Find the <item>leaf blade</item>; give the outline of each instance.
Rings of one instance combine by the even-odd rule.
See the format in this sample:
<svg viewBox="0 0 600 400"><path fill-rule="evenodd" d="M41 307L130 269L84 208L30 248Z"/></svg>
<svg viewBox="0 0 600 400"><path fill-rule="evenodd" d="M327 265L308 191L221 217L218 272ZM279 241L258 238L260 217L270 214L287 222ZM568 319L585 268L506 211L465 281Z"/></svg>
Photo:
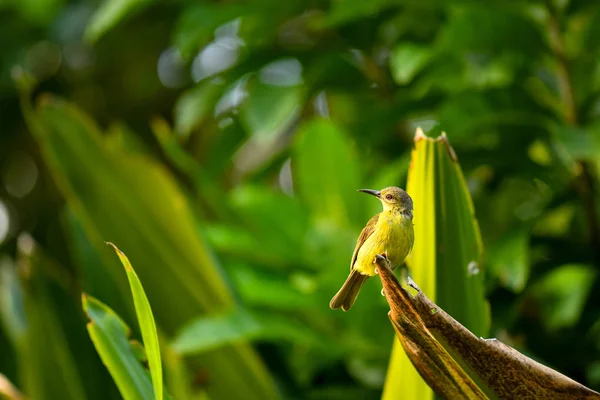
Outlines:
<svg viewBox="0 0 600 400"><path fill-rule="evenodd" d="M108 307L95 298L83 294L82 299L83 308L90 319L87 328L93 343L101 358L114 380L121 394L125 400L151 400L153 396L153 388L150 376L141 365L127 338L130 332L129 328L121 318Z"/></svg>
<svg viewBox="0 0 600 400"><path fill-rule="evenodd" d="M155 395L155 399L162 400L163 396L163 383L161 358L157 330L150 305L141 283L127 256L112 243L106 243L113 247L124 267L129 281L139 325L141 329L143 341L150 368Z"/></svg>

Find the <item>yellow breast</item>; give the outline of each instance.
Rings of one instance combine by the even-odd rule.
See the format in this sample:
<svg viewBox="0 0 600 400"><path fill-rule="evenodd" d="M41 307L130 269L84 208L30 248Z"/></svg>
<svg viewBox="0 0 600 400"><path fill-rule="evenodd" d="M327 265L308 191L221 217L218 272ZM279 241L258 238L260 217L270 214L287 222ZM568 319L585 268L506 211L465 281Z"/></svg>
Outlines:
<svg viewBox="0 0 600 400"><path fill-rule="evenodd" d="M414 233L412 219L401 213L392 211L385 211L380 214L373 233L367 239L360 248L358 252L356 261L353 267L363 274L371 276L375 275L374 269L376 265L373 262L377 254L387 253L388 260L394 268L401 264L412 249L414 238Z"/></svg>

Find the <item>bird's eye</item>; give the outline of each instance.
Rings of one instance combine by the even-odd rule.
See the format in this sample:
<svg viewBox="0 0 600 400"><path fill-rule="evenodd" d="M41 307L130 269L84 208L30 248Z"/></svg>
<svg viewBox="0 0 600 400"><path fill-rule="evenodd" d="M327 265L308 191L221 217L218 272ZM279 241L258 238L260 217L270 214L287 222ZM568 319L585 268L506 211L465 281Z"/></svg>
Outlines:
<svg viewBox="0 0 600 400"><path fill-rule="evenodd" d="M390 194L389 194L385 196L387 200L391 200L393 196Z"/></svg>

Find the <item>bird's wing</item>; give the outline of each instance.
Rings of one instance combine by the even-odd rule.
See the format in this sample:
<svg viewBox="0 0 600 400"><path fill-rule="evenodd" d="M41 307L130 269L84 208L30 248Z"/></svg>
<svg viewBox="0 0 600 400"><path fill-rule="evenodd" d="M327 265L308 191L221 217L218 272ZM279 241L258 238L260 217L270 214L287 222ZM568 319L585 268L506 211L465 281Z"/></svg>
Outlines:
<svg viewBox="0 0 600 400"><path fill-rule="evenodd" d="M357 258L358 252L361 247L367 239L371 236L374 231L376 225L379 218L379 214L377 214L371 218L363 229L360 234L353 254L352 259L350 266L351 270Z"/></svg>

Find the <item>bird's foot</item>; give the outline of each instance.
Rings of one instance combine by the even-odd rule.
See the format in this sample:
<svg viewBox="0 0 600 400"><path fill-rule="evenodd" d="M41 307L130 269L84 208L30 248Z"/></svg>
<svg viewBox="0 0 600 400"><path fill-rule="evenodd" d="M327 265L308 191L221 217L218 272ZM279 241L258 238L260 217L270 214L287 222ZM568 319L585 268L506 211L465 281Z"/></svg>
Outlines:
<svg viewBox="0 0 600 400"><path fill-rule="evenodd" d="M388 259L387 256L387 252L382 252L384 253L378 254L376 255L373 260L373 264L375 264L377 263L377 259L380 257L382 257L387 260Z"/></svg>
<svg viewBox="0 0 600 400"><path fill-rule="evenodd" d="M381 294L384 298L385 296L385 292L383 287L381 290Z"/></svg>

